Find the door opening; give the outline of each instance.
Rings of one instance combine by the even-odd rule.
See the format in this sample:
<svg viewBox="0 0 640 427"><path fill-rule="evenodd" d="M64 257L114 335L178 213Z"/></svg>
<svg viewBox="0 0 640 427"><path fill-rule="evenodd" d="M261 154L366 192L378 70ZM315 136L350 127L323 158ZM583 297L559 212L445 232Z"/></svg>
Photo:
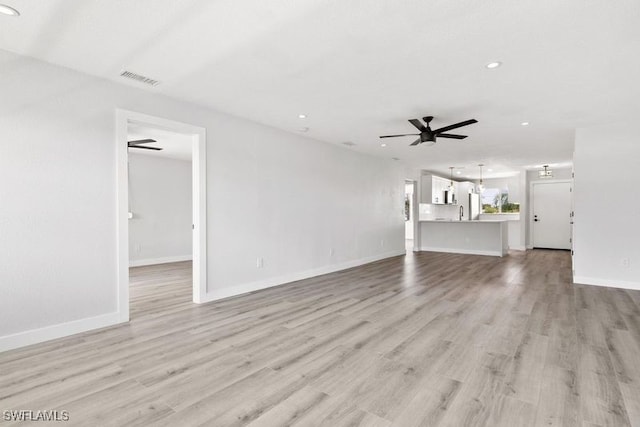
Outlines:
<svg viewBox="0 0 640 427"><path fill-rule="evenodd" d="M199 303L206 299L206 145L204 128L124 110L116 110L116 117L118 220L118 310L121 321L129 321L129 266L145 265L192 260L192 302ZM184 188L167 188L179 185L168 177L159 177L156 168L161 161L163 167L172 168L176 174L175 178ZM174 202L183 206L158 205L163 197L167 197L173 192ZM191 159L189 166L171 163L169 159ZM160 213L151 213L154 207L167 210ZM152 175L155 174L159 187L154 187ZM185 190L191 194L179 195ZM152 148L164 148L160 152Z"/></svg>
<svg viewBox="0 0 640 427"><path fill-rule="evenodd" d="M408 252L412 252L417 248L416 237L418 230L418 223L416 219L418 212L416 188L416 182L411 180L405 180L404 212L405 224L405 250Z"/></svg>
<svg viewBox="0 0 640 427"><path fill-rule="evenodd" d="M145 310L152 309L150 302L155 302L162 306L161 290L171 288L173 301L179 301L192 295L192 233L192 135L173 132L135 123L128 123L128 180L129 222L130 310L133 317L142 307L138 302L144 302Z"/></svg>

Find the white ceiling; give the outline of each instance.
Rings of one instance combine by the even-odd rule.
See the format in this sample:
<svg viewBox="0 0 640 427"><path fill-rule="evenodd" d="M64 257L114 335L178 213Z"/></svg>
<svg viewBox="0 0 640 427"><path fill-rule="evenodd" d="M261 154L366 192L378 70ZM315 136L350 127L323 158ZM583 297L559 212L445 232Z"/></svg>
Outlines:
<svg viewBox="0 0 640 427"><path fill-rule="evenodd" d="M308 126L308 136L340 145L347 140L356 144L351 149L389 158L396 157L412 166L448 173L448 166L465 166L469 171L481 162L504 174L524 166L564 163L571 161L575 128L636 118L640 112L640 3L636 0L501 0L480 2L472 0L350 0L213 0L49 0L45 2L2 0L22 12L19 18L0 16L0 48L127 84L118 74L124 68L161 81L160 86L145 89L190 101L292 132ZM442 139L434 146L407 147L413 137L388 139L382 149L378 135L414 132L407 119L435 115L434 128L475 117L480 122L457 131L470 136L464 141ZM503 66L492 71L483 67L490 61L503 61ZM299 112L309 115L304 121L298 118Z"/></svg>
<svg viewBox="0 0 640 427"><path fill-rule="evenodd" d="M128 140L154 139L156 142L152 143L142 144L142 146L163 148L160 150L152 150L129 148L129 153L169 158L188 161L192 161L192 150L193 144L192 136L169 131L144 125L132 124L128 124Z"/></svg>

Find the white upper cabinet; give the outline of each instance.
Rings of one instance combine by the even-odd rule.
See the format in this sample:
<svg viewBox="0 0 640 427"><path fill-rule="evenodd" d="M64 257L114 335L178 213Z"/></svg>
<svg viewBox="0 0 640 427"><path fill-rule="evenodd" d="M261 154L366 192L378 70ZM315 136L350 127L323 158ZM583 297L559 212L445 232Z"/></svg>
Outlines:
<svg viewBox="0 0 640 427"><path fill-rule="evenodd" d="M421 178L421 184L420 199L421 203L441 204L445 204L445 191L448 191L450 186L450 180L448 179L432 175L423 175ZM454 195L458 193L457 185L458 183L454 181Z"/></svg>

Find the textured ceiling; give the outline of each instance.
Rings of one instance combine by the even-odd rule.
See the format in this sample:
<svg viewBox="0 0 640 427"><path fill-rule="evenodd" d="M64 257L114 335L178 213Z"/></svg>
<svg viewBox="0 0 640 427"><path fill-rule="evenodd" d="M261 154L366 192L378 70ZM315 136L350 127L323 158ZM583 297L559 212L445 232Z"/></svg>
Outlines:
<svg viewBox="0 0 640 427"><path fill-rule="evenodd" d="M46 1L6 0L23 14L18 18L0 17L0 48L120 82L119 72L125 68L161 81L159 86L147 90L179 98L292 132L308 126L307 136L337 144L349 141L357 144L351 149L389 158L396 157L412 166L445 172L450 165L471 167L481 162L493 167L497 174L545 163L564 163L572 159L574 129L580 127L631 119L640 114L640 3L636 0L519 0L480 1L422 0L267 0L136 0L50 0ZM408 147L412 137L385 140L387 147L382 149L378 135L413 132L406 119L434 115L434 128L475 117L480 122L458 131L469 136L465 141L441 140L434 146ZM504 65L496 70L485 69L486 62L502 61ZM309 115L305 120L298 119L299 112Z"/></svg>

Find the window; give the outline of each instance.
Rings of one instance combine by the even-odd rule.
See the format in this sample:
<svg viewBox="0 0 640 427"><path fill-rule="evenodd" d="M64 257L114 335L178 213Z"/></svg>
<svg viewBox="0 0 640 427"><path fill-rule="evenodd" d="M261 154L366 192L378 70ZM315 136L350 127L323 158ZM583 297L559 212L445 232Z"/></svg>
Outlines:
<svg viewBox="0 0 640 427"><path fill-rule="evenodd" d="M509 196L508 189L491 188L487 188L483 190L481 197L482 203L482 213L488 214L509 213L520 213L520 207L519 203L514 203L509 201Z"/></svg>

